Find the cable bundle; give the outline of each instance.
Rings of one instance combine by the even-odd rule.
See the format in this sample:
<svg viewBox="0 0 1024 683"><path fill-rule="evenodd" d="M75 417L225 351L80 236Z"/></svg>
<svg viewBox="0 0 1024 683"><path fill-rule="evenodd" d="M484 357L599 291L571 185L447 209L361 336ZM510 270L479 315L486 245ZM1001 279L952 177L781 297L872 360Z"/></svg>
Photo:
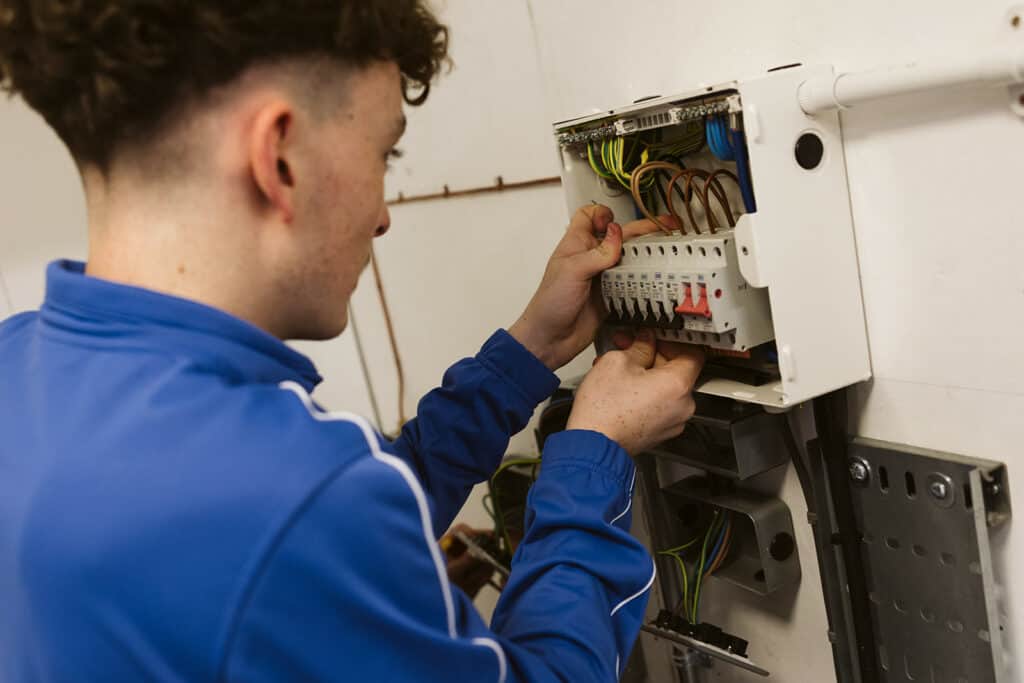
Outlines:
<svg viewBox="0 0 1024 683"><path fill-rule="evenodd" d="M703 543L691 576L682 554L702 539L699 535L685 544L658 552L659 555L673 558L679 568L682 580L682 598L675 611L675 615L681 615L694 625L698 622L701 588L705 579L721 567L731 548L733 525L731 513L716 510L711 522L703 536ZM715 541L708 552L712 537ZM693 593L691 598L691 585Z"/></svg>
<svg viewBox="0 0 1024 683"><path fill-rule="evenodd" d="M694 197L700 198L709 231L714 235L720 224L710 205L710 198L712 194L725 214L726 222L730 228L735 226L735 220L725 192L718 178L725 177L738 183L737 176L728 170L719 169L710 173L700 169L689 169L663 161L653 161L640 165L631 174L631 192L637 207L644 216L655 223L666 233L671 233L675 228L667 224L648 209L643 183L645 176L654 172L667 173L669 180L665 189L655 185L669 213L683 234L688 234L687 224L675 207L673 193L682 200L688 218L696 234L702 234L703 230L693 213L691 203ZM685 186L681 189L678 184L685 179ZM702 185L694 181L704 181Z"/></svg>
<svg viewBox="0 0 1024 683"><path fill-rule="evenodd" d="M716 157L724 161L735 161L737 168L738 182L747 214L756 212L756 204L750 179L749 164L745 137L742 131L732 129L727 125L725 116L708 117L705 126L705 130L709 148Z"/></svg>

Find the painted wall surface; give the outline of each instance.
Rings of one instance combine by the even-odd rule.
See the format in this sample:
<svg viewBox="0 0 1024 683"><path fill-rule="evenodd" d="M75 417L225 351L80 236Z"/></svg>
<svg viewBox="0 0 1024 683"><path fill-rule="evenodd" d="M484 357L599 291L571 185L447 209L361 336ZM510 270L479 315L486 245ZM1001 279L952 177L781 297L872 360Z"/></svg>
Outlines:
<svg viewBox="0 0 1024 683"><path fill-rule="evenodd" d="M856 390L852 428L865 436L1008 462L1011 494L1024 488L1015 450L1024 440L1024 355L1024 272L1018 266L1024 245L1017 195L1024 168L1024 124L1009 112L1004 90L971 89L900 98L843 113L845 148L875 379ZM867 0L859 3L748 0L714 4L664 0L638 0L630 4L584 0L449 0L443 14L451 26L455 70L438 84L425 108L411 111L405 154L388 180L390 196L492 184L496 176L518 180L557 174L550 122L700 85L759 74L770 67L793 62L834 64L838 70L855 70L927 56L969 51L1024 38L1010 27L1007 5L985 0L971 3ZM560 189L543 189L395 207L392 231L377 248L408 378L407 412L455 359L473 353L496 327L510 325L527 301L566 222ZM15 310L35 307L42 296L42 266L52 257L85 257L84 207L74 166L43 124L16 101L0 103L0 269ZM751 653L782 681L833 681L816 565L803 520L803 504L791 473L772 483L791 506L805 575L798 593L766 603L711 582L705 600L708 618L751 638ZM372 413L350 331L334 342L298 345L313 356L327 379L317 396L328 407ZM366 276L353 303L386 430L397 420L395 375L372 280ZM1002 580L1008 644L1015 653L1024 650L1019 628L1024 595L1008 578L1024 572L1024 541L1017 523L995 537L998 578ZM462 518L481 525L485 519L476 491ZM756 678L718 667L714 680L747 681ZM532 451L532 435L525 433L512 441L516 452ZM586 370L589 354L563 373L567 376ZM809 243L806 258L828 258ZM479 602L486 611L494 596L485 594ZM7 306L0 284L0 313Z"/></svg>

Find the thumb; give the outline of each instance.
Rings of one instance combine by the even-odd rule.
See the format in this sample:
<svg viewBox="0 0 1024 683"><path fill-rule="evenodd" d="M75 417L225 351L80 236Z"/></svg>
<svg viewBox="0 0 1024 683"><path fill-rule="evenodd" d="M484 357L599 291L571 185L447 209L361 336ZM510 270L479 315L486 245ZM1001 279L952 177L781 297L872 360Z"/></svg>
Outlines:
<svg viewBox="0 0 1024 683"><path fill-rule="evenodd" d="M606 230L604 239L596 246L584 252L578 254L572 258L574 265L578 268L581 278L589 279L601 272L616 265L619 261L623 242L623 236L622 227L616 223L609 223Z"/></svg>
<svg viewBox="0 0 1024 683"><path fill-rule="evenodd" d="M647 369L653 366L655 359L655 341L653 331L647 328L641 328L637 333L635 340L631 346L623 352L631 364L639 365Z"/></svg>

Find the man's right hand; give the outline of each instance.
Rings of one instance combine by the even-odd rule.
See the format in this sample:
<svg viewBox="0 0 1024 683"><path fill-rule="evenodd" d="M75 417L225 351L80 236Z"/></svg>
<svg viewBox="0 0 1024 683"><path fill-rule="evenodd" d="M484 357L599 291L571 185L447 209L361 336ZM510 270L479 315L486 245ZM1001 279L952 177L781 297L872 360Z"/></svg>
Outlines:
<svg viewBox="0 0 1024 683"><path fill-rule="evenodd" d="M609 352L600 357L578 390L566 428L596 431L615 441L629 453L634 455L680 434L695 408L692 392L704 361L703 352L697 347L667 342L655 342L652 330L642 329L630 345L623 350ZM620 347L628 345L628 340L616 339Z"/></svg>

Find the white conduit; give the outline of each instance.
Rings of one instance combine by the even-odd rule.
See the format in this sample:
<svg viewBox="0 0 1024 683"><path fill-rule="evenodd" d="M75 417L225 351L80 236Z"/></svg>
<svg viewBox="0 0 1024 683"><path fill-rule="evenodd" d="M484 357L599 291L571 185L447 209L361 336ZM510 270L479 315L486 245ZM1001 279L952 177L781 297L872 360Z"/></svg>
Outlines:
<svg viewBox="0 0 1024 683"><path fill-rule="evenodd" d="M798 91L799 103L804 112L811 115L837 109L846 109L875 99L927 90L947 88L971 84L1007 85L1024 81L1024 48L1016 47L975 54L954 59L937 59L933 61L920 61L902 65L883 67L862 72L843 73L825 77L813 78L801 84Z"/></svg>

